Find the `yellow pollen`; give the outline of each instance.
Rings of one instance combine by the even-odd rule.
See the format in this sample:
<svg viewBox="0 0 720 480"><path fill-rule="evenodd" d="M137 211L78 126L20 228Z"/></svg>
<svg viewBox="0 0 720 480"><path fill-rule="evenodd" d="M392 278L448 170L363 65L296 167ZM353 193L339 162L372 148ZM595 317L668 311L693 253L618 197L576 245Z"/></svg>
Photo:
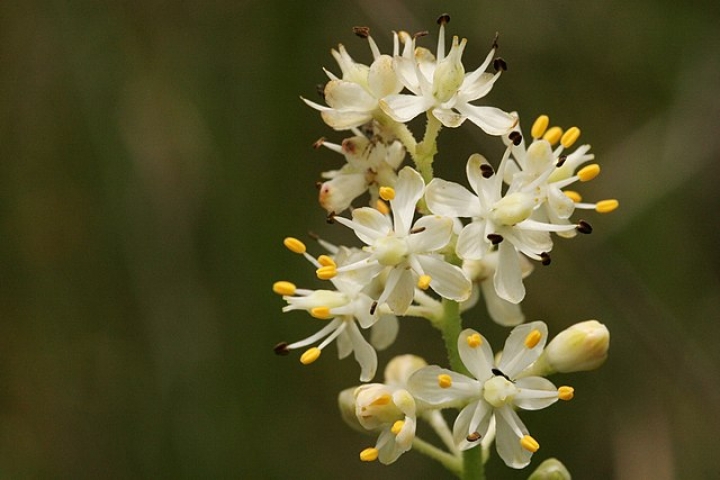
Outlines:
<svg viewBox="0 0 720 480"><path fill-rule="evenodd" d="M582 197L581 196L578 192L574 191L563 191L564 194L573 201L573 202L578 203L582 201Z"/></svg>
<svg viewBox="0 0 720 480"><path fill-rule="evenodd" d="M532 127L531 132L531 136L536 139L541 138L545 133L548 127L549 123L549 117L546 115L540 115L535 121Z"/></svg>
<svg viewBox="0 0 720 480"><path fill-rule="evenodd" d="M391 212L388 206L382 199L378 199L375 207L378 211L385 215L387 215Z"/></svg>
<svg viewBox="0 0 720 480"><path fill-rule="evenodd" d="M319 279L324 280L329 280L333 278L337 275L337 268L333 265L328 265L320 267L316 270L316 274Z"/></svg>
<svg viewBox="0 0 720 480"><path fill-rule="evenodd" d="M571 400L574 396L574 388L569 386L562 386L558 388L558 397L559 399L567 401Z"/></svg>
<svg viewBox="0 0 720 480"><path fill-rule="evenodd" d="M561 127L554 126L547 130L547 132L543 135L543 139L547 141L552 145L557 144L561 137L563 133Z"/></svg>
<svg viewBox="0 0 720 480"><path fill-rule="evenodd" d="M273 291L277 294L285 296L294 295L296 290L296 286L292 283L287 281L278 281L273 284Z"/></svg>
<svg viewBox="0 0 720 480"><path fill-rule="evenodd" d="M466 339L467 343L471 348L475 348L479 347L482 343L482 338L479 333L475 333L471 335L469 335Z"/></svg>
<svg viewBox="0 0 720 480"><path fill-rule="evenodd" d="M363 450L360 454L360 460L364 462L372 462L378 459L379 451L377 448L370 447Z"/></svg>
<svg viewBox="0 0 720 480"><path fill-rule="evenodd" d="M302 254L306 252L306 247L304 243L297 239L293 237L286 237L283 242L286 247L287 248L294 253Z"/></svg>
<svg viewBox="0 0 720 480"><path fill-rule="evenodd" d="M313 307L315 308L310 309L310 314L314 317L320 319L328 319L332 317L332 315L330 312L330 308L326 306Z"/></svg>
<svg viewBox="0 0 720 480"><path fill-rule="evenodd" d="M595 178L600 172L600 166L597 164L592 164L584 167L576 173L581 182L589 181Z"/></svg>
<svg viewBox="0 0 720 480"><path fill-rule="evenodd" d="M429 288L432 278L428 275L421 275L418 280L417 285L421 290L425 290Z"/></svg>
<svg viewBox="0 0 720 480"><path fill-rule="evenodd" d="M382 406L387 405L392 401L392 397L391 395L386 393L381 395L371 402L371 405L376 406Z"/></svg>
<svg viewBox="0 0 720 480"><path fill-rule="evenodd" d="M330 266L335 267L337 266L334 260L330 257L326 255L320 255L317 259L321 266Z"/></svg>
<svg viewBox="0 0 720 480"><path fill-rule="evenodd" d="M452 378L450 375L446 374L441 374L437 376L438 382L438 386L443 389L448 388L452 385Z"/></svg>
<svg viewBox="0 0 720 480"><path fill-rule="evenodd" d="M600 213L608 213L613 211L618 208L619 204L618 200L614 199L608 199L597 202L595 210Z"/></svg>
<svg viewBox="0 0 720 480"><path fill-rule="evenodd" d="M379 195L383 200L388 201L393 200L395 197L395 190L391 187L380 187L379 190Z"/></svg>
<svg viewBox="0 0 720 480"><path fill-rule="evenodd" d="M402 420L397 420L393 425L391 428L391 432L395 435L399 434L403 427L405 422Z"/></svg>
<svg viewBox="0 0 720 480"><path fill-rule="evenodd" d="M524 343L527 348L530 349L534 348L540 341L543 336L539 330L535 329L528 334L525 339Z"/></svg>
<svg viewBox="0 0 720 480"><path fill-rule="evenodd" d="M314 362L319 358L321 354L321 350L316 347L312 347L303 353L300 358L300 362L305 365L308 365Z"/></svg>
<svg viewBox="0 0 720 480"><path fill-rule="evenodd" d="M576 127L572 127L566 131L562 136L560 142L564 148L568 148L576 142L580 135L580 129Z"/></svg>
<svg viewBox="0 0 720 480"><path fill-rule="evenodd" d="M534 438L529 435L525 435L520 441L521 447L529 452L534 453L539 449L539 444Z"/></svg>

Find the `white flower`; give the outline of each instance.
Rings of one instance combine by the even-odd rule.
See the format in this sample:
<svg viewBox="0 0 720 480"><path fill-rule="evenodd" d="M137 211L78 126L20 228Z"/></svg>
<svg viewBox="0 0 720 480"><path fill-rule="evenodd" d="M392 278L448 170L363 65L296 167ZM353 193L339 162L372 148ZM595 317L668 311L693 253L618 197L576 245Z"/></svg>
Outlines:
<svg viewBox="0 0 720 480"><path fill-rule="evenodd" d="M438 216L423 216L413 223L415 208L424 191L424 182L419 173L408 166L399 171L396 189L386 189L385 197L389 199L393 215L392 219L377 210L366 207L353 210L351 220L341 217L335 217L336 221L352 229L365 244L366 256L358 261L338 268L340 274L363 271L373 278L386 271L387 275L383 292L377 300L379 306L386 303L395 314L404 314L412 302L416 286L424 289L430 287L442 297L461 302L469 297L472 285L460 268L447 262L437 252L447 246L452 234L453 220Z"/></svg>
<svg viewBox="0 0 720 480"><path fill-rule="evenodd" d="M361 29L362 35L367 37L371 48L374 60L369 67L354 61L350 56L343 45L339 45L338 50L333 49L332 54L338 63L342 72L343 77L339 78L327 70L324 70L330 79L324 89L324 96L327 107L303 98L305 103L315 109L320 111L323 119L329 126L337 130L345 130L362 125L372 120L378 112L378 100L388 95L400 92L402 88L394 69L393 57L381 53L372 38L368 35L366 30ZM398 35L394 34L394 56L397 55L399 47Z"/></svg>
<svg viewBox="0 0 720 480"><path fill-rule="evenodd" d="M323 349L335 340L337 345L339 358L345 358L352 353L361 367L360 381L369 381L375 376L377 368L377 355L374 348L384 349L394 341L398 331L397 317L390 314L381 314L375 311L375 301L363 291L363 284L368 285L371 279L364 280L338 277L334 274L338 265L346 261L355 261L357 252L344 248L338 249L335 256L336 260L326 255L322 255L316 259L306 253L304 244L297 239L287 238L284 243L292 252L303 254L317 269L318 278L332 281L335 290L319 290L301 289L286 281L276 282L273 287L274 292L282 295L287 304L282 310L286 312L294 310L305 310L314 317L327 322L318 332L302 340L288 344L283 342L275 347L277 354L286 354L292 350L320 343L304 352L300 360L304 364L310 364L318 359ZM364 329L372 327L371 344L363 336L358 325Z"/></svg>
<svg viewBox="0 0 720 480"><path fill-rule="evenodd" d="M379 185L394 187L397 177L396 172L405 157L405 149L399 141L394 141L388 144L383 143L378 137L372 139L357 135L343 140L342 145L321 141L316 143L344 155L347 162L343 167L338 170L324 172L322 176L328 180L321 184L319 188L319 203L328 213L333 214L341 213L351 205L352 201L370 189L370 205L374 205L379 197Z"/></svg>
<svg viewBox="0 0 720 480"><path fill-rule="evenodd" d="M467 39L460 41L455 35L449 54L445 55L444 25L449 19L445 15L439 19L440 29L436 58L424 48L415 48L415 39L408 36L402 38L405 44L402 55L395 55L395 67L398 77L411 94L396 93L385 96L380 102L380 106L390 117L399 122L407 122L424 112L431 112L445 127L459 127L467 118L490 135L501 135L510 131L517 122L515 117L495 107L477 106L470 103L487 95L502 72L502 67L494 75L485 72L494 57L496 46L495 44L483 63L473 72L466 74L461 58Z"/></svg>
<svg viewBox="0 0 720 480"><path fill-rule="evenodd" d="M496 423L496 448L503 461L512 468L523 468L529 463L532 455L539 447L515 412L515 408L534 410L545 408L560 399L569 400L573 395L573 389L569 387L556 388L551 382L541 377L533 376L519 378L525 369L535 361L541 353L547 338L547 326L542 322L534 322L515 327L507 340L499 362L495 363L492 350L486 339L476 331L468 329L461 332L458 342L460 358L472 377L435 366L423 368L411 376L408 388L416 399L440 408L453 407L462 408L454 424L453 434L460 449L465 450L478 445L487 432L492 418Z"/></svg>
<svg viewBox="0 0 720 480"><path fill-rule="evenodd" d="M549 232L575 229L575 225L557 225L532 219L533 212L539 205L532 189L526 185L513 181L503 195L503 177L510 151L507 149L496 174L485 158L478 154L471 155L467 163L466 172L472 192L460 185L437 178L433 179L427 187L425 197L428 207L433 213L454 218L472 218L471 222L464 227L458 237L456 250L461 259L482 260L494 247L498 250L497 263L493 280L498 296L512 303L518 303L525 297L525 289L522 282L523 274L518 252L536 260L545 262L549 260L548 254L553 245Z"/></svg>

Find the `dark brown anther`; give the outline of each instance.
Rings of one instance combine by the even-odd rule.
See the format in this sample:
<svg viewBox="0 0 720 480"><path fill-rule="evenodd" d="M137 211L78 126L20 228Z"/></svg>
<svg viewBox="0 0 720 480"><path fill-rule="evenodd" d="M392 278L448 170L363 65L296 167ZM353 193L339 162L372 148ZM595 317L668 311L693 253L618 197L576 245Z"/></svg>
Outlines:
<svg viewBox="0 0 720 480"><path fill-rule="evenodd" d="M550 256L547 252L544 252L540 254L541 260L541 264L545 266L550 265L551 261L551 257Z"/></svg>
<svg viewBox="0 0 720 480"><path fill-rule="evenodd" d="M356 26L352 29L354 34L361 38L365 39L369 37L370 35L370 29L369 27L361 26Z"/></svg>
<svg viewBox="0 0 720 480"><path fill-rule="evenodd" d="M502 235L492 233L487 235L487 238L493 245L497 245L503 241L504 239Z"/></svg>
<svg viewBox="0 0 720 480"><path fill-rule="evenodd" d="M561 155L558 159L556 166L558 168L562 167L567 159L567 155Z"/></svg>
<svg viewBox="0 0 720 480"><path fill-rule="evenodd" d="M481 176L482 175L485 179L492 177L495 173L493 168L490 164L484 163L480 165Z"/></svg>
<svg viewBox="0 0 720 480"><path fill-rule="evenodd" d="M509 135L508 138L512 141L513 145L518 146L522 141L522 136L520 132L516 131L512 131Z"/></svg>
<svg viewBox="0 0 720 480"><path fill-rule="evenodd" d="M583 220L579 220L578 224L577 224L576 228L579 233L586 234L591 234L593 229L591 225L587 222Z"/></svg>
<svg viewBox="0 0 720 480"><path fill-rule="evenodd" d="M335 222L335 217L336 213L334 211L329 213L328 214L326 218L326 223L330 224L334 224Z"/></svg>
<svg viewBox="0 0 720 480"><path fill-rule="evenodd" d="M437 21L438 25L444 25L450 22L450 18L449 14L445 13L438 17Z"/></svg>
<svg viewBox="0 0 720 480"><path fill-rule="evenodd" d="M318 149L323 145L326 140L326 138L325 137L321 137L313 143L313 147L314 149Z"/></svg>
<svg viewBox="0 0 720 480"><path fill-rule="evenodd" d="M316 181L315 184L316 189L319 190L322 188L323 182L320 181Z"/></svg>
<svg viewBox="0 0 720 480"><path fill-rule="evenodd" d="M412 228L409 232L411 234L415 234L423 232L426 230L426 227L414 227L416 228Z"/></svg>
<svg viewBox="0 0 720 480"><path fill-rule="evenodd" d="M288 343L286 342L281 342L279 343L273 347L274 353L280 356L285 356L287 355L291 352L288 348Z"/></svg>
<svg viewBox="0 0 720 480"><path fill-rule="evenodd" d="M325 90L326 84L316 84L315 89L316 87L316 92L324 101L325 99Z"/></svg>
<svg viewBox="0 0 720 480"><path fill-rule="evenodd" d="M499 43L498 45L499 36L499 32L496 32L491 48L496 50L499 49Z"/></svg>
<svg viewBox="0 0 720 480"><path fill-rule="evenodd" d="M429 34L430 33L426 30L422 31L420 31L415 33L412 35L413 39L417 39L418 38L423 37Z"/></svg>
<svg viewBox="0 0 720 480"><path fill-rule="evenodd" d="M373 301L370 308L370 314L373 315L374 315L378 306L378 302L377 301Z"/></svg>
<svg viewBox="0 0 720 480"><path fill-rule="evenodd" d="M509 381L511 381L509 377L499 369L497 368L492 368L491 371L495 376L500 376L504 378Z"/></svg>
<svg viewBox="0 0 720 480"><path fill-rule="evenodd" d="M475 442L481 439L482 435L478 432L473 432L466 437L466 440L469 442Z"/></svg>
<svg viewBox="0 0 720 480"><path fill-rule="evenodd" d="M506 61L501 57L496 57L493 61L493 67L495 71L507 71L508 67Z"/></svg>

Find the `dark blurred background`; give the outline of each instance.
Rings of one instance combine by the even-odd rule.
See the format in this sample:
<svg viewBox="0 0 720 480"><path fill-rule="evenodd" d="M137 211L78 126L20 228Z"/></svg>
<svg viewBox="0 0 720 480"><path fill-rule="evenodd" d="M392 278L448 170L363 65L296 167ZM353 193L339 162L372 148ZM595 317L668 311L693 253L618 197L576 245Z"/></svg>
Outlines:
<svg viewBox="0 0 720 480"><path fill-rule="evenodd" d="M720 15L715 2L633 1L349 1L159 1L93 2L59 1L0 2L0 478L312 478L317 479L448 478L439 466L412 451L390 467L359 462L358 452L375 441L345 427L336 412L336 392L356 384L360 369L351 358L338 363L332 346L317 364L303 368L296 356L275 357L272 345L306 337L318 326L306 314L281 314L282 300L271 292L272 281L283 279L313 287L312 268L281 246L286 234L305 238L310 229L335 242L354 241L341 227L326 225L313 188L320 172L342 165L340 155L310 147L320 135L338 143L344 135L330 130L298 97L315 98L315 85L326 80L321 67L340 73L328 50L342 41L358 61L370 62L368 44L351 33L352 26L368 25L384 53L392 49L390 30L430 31L420 44L435 50L437 15L451 13L450 33L469 38L464 65L473 70L485 56L497 30L508 69L486 101L520 113L526 128L542 112L563 128L578 124L604 170L600 177L580 189L587 199L618 198L622 208L610 215L588 214L594 234L556 243L552 267L540 268L527 280L526 316L547 321L553 333L575 322L595 317L608 325L612 333L611 358L600 371L551 379L576 386L576 400L522 416L541 445L532 465L557 455L578 479L716 479L720 468L716 447L720 407L720 285L718 273L720 146ZM437 173L460 180L468 154L479 151L498 161L499 144L469 125L441 134ZM443 363L442 343L425 321L408 319L401 324L401 337L380 360L409 351ZM487 324L481 304L465 318L468 325L483 329L499 348L507 331ZM526 478L530 471L511 472L495 457L488 463L489 478Z"/></svg>

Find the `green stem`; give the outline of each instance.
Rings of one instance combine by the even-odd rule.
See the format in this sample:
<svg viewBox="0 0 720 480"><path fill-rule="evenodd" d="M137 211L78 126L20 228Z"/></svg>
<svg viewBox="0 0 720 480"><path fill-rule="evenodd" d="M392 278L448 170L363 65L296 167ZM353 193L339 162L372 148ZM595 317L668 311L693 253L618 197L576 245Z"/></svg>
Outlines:
<svg viewBox="0 0 720 480"><path fill-rule="evenodd" d="M425 441L417 437L415 437L413 441L413 449L439 462L447 469L462 479L463 466L459 457L444 451Z"/></svg>
<svg viewBox="0 0 720 480"><path fill-rule="evenodd" d="M431 112L427 112L427 119L426 130L422 141L418 143L413 159L419 172L427 184L433 179L433 165L434 157L437 153L437 137L442 127L441 123Z"/></svg>

